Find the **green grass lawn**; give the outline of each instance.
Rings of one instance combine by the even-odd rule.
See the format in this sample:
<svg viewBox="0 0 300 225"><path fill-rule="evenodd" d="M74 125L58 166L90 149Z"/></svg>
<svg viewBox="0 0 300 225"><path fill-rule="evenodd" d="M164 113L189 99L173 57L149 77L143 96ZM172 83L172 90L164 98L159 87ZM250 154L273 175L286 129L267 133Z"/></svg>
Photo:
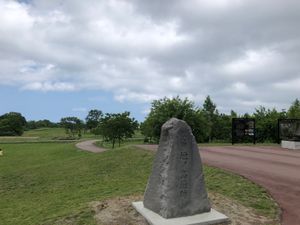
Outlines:
<svg viewBox="0 0 300 225"><path fill-rule="evenodd" d="M23 132L25 133L21 136L26 137L33 137L44 138L48 138L61 137L65 137L68 135L64 132L66 131L62 128L37 128L39 129L34 129Z"/></svg>
<svg viewBox="0 0 300 225"><path fill-rule="evenodd" d="M64 128L38 128L40 129L36 129L25 131L22 137L37 137L40 139L44 139L44 140L48 139L52 139L68 137L68 133L67 135ZM86 132L86 133L82 131L82 138L80 139L86 139L93 138L97 137L95 135L89 132Z"/></svg>
<svg viewBox="0 0 300 225"><path fill-rule="evenodd" d="M128 146L111 150L98 154L80 151L75 148L73 143L24 143L22 144L0 144L0 148L4 149L4 154L0 159L0 224L9 225L46 224L51 225L62 218L71 217L76 218L74 224L94 224L93 216L88 206L89 202L118 196L122 196L144 192L148 177L150 173L153 157L153 153ZM263 189L245 179L214 168L204 167L205 175L208 190L220 193L255 209L260 213L275 218L277 211L277 206Z"/></svg>
<svg viewBox="0 0 300 225"><path fill-rule="evenodd" d="M35 129L29 130L24 132L22 136L14 136L6 137L0 136L0 143L4 143L29 142L35 142L48 141L52 141L59 137L60 138L64 138L68 136L63 128L38 128L40 129Z"/></svg>
<svg viewBox="0 0 300 225"><path fill-rule="evenodd" d="M69 141L73 141L68 139L69 135L67 134L66 133L64 128L37 128L39 129L35 129L29 130L24 132L22 136L0 136L0 143L16 143L16 142L21 143L25 143L31 142L29 143L36 142L50 142ZM95 136L95 135L88 132L86 133L82 132L82 136L80 140L97 138L101 138L99 136ZM73 140L74 141L79 141L77 140Z"/></svg>

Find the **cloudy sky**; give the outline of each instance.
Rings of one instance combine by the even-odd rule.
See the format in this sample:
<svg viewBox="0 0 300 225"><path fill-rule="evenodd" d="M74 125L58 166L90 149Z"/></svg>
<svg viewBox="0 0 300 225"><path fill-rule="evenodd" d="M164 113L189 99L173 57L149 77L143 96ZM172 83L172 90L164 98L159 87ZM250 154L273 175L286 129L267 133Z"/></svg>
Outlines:
<svg viewBox="0 0 300 225"><path fill-rule="evenodd" d="M84 118L88 110L96 108L106 112L118 112L129 110L136 119L143 121L152 100L177 95L191 99L201 107L206 96L210 95L220 111L227 113L232 109L240 113L253 112L256 107L263 105L269 108L287 109L293 100L300 97L300 1L296 0L168 0L102 0L28 0L24 1L0 0L0 114L12 111L19 111L28 119L48 119L56 121L65 116L76 116Z"/></svg>

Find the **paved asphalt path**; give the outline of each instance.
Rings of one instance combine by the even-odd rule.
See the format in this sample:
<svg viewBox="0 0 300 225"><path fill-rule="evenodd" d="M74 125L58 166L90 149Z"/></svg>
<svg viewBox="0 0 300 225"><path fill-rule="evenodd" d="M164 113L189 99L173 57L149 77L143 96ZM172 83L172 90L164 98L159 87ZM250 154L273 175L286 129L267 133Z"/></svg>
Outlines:
<svg viewBox="0 0 300 225"><path fill-rule="evenodd" d="M96 142L100 140L86 140L88 141L83 141L76 144L75 146L80 149L83 150L95 153L98 153L106 151L106 149L102 148L99 147L95 145L95 141Z"/></svg>
<svg viewBox="0 0 300 225"><path fill-rule="evenodd" d="M300 225L300 151L296 150L286 150L279 147L239 146L223 146L221 147L200 147L200 152L202 160L205 164L221 168L241 175L266 188L272 196L278 203L282 210L282 225ZM158 146L140 145L139 147L155 151Z"/></svg>

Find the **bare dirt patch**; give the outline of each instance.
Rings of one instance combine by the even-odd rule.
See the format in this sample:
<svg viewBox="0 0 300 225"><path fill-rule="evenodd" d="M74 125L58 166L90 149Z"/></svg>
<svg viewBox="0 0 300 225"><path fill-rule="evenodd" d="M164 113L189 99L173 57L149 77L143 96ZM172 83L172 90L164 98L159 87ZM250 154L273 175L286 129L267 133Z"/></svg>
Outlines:
<svg viewBox="0 0 300 225"><path fill-rule="evenodd" d="M80 149L86 151L92 152L95 153L100 153L105 151L108 149L101 148L95 145L95 143L99 140L86 140L88 141L83 141L76 144L75 146Z"/></svg>
<svg viewBox="0 0 300 225"><path fill-rule="evenodd" d="M96 201L89 204L95 214L95 218L98 225L147 225L147 222L136 211L130 204L134 201L140 201L144 198L141 195L137 196L130 196L110 199L102 201ZM209 197L211 201L213 208L225 214L230 218L230 222L225 224L236 225L275 225L280 224L278 219L274 220L258 214L252 209L246 207L242 205L235 201L216 193L209 193Z"/></svg>

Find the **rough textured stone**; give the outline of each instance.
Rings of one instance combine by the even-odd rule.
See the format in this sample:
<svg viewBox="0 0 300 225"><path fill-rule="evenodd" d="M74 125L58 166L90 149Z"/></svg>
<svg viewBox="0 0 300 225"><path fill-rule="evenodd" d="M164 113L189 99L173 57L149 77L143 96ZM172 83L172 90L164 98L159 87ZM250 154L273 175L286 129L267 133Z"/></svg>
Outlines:
<svg viewBox="0 0 300 225"><path fill-rule="evenodd" d="M172 118L162 126L160 141L157 153L156 154L152 170L144 196L144 207L153 211L165 218L172 218L185 216L189 216L210 211L210 204L207 196L202 169L202 165L198 150L197 144L190 128L183 120Z"/></svg>

